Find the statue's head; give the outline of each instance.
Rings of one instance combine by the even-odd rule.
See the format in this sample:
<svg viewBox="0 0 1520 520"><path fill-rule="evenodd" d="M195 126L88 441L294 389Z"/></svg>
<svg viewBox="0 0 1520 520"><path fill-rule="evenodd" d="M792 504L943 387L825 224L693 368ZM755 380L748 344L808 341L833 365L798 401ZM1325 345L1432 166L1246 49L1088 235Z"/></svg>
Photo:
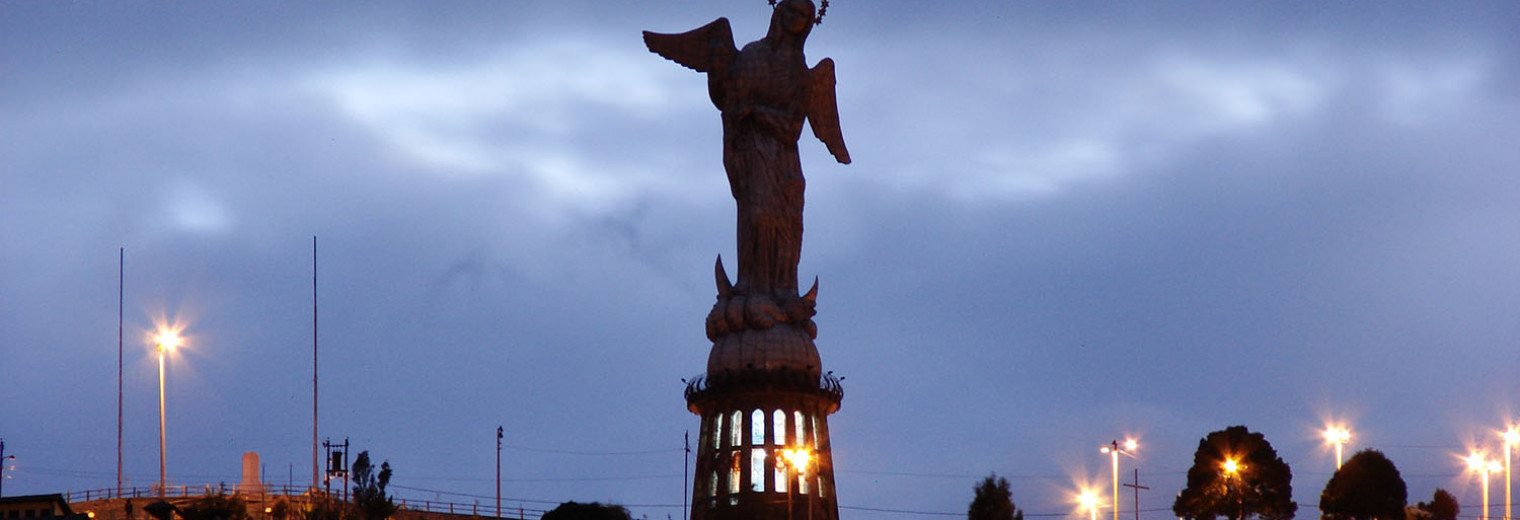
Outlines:
<svg viewBox="0 0 1520 520"><path fill-rule="evenodd" d="M773 38L795 39L799 44L807 37L816 21L816 8L811 0L781 0L774 6L768 37Z"/></svg>

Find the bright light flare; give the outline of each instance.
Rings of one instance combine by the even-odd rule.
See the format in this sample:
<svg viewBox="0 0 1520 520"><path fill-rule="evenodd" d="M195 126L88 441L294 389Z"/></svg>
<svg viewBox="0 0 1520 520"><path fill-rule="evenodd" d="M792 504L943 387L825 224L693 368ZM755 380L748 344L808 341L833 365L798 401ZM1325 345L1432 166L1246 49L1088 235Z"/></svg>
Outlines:
<svg viewBox="0 0 1520 520"><path fill-rule="evenodd" d="M1094 510L1098 508L1100 504L1100 501L1097 493L1093 490L1087 489L1089 490L1082 490L1077 497L1078 504L1085 510Z"/></svg>
<svg viewBox="0 0 1520 520"><path fill-rule="evenodd" d="M183 338L179 335L177 331L169 330L162 330L155 336L154 341L155 345L161 350L166 351L173 351L183 343Z"/></svg>
<svg viewBox="0 0 1520 520"><path fill-rule="evenodd" d="M1490 463L1482 453L1478 452L1474 452L1463 459L1466 463L1469 470L1476 471L1485 471L1490 467Z"/></svg>
<svg viewBox="0 0 1520 520"><path fill-rule="evenodd" d="M795 469L800 472L806 472L811 462L812 454L811 450L803 448L782 449L781 454L787 465Z"/></svg>
<svg viewBox="0 0 1520 520"><path fill-rule="evenodd" d="M1322 432L1327 443L1336 444L1344 444L1350 441L1350 430L1340 426L1329 426Z"/></svg>
<svg viewBox="0 0 1520 520"><path fill-rule="evenodd" d="M1131 452L1137 450L1138 446L1138 442L1134 439L1128 439L1123 443L1124 450Z"/></svg>
<svg viewBox="0 0 1520 520"><path fill-rule="evenodd" d="M1222 469L1228 474L1233 475L1239 472L1243 467L1234 459L1226 459L1221 465Z"/></svg>
<svg viewBox="0 0 1520 520"><path fill-rule="evenodd" d="M1499 433L1505 444L1508 445L1520 444L1520 428L1512 427L1506 431Z"/></svg>

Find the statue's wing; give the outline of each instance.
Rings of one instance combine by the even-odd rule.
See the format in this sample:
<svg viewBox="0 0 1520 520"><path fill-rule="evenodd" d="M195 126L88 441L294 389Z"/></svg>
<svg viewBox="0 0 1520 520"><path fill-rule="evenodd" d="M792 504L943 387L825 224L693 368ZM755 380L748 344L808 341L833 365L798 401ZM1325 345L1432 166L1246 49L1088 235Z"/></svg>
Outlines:
<svg viewBox="0 0 1520 520"><path fill-rule="evenodd" d="M694 70L705 73L726 67L737 54L729 22L725 17L691 31L677 34L667 34L644 31L643 37L647 47L650 51Z"/></svg>
<svg viewBox="0 0 1520 520"><path fill-rule="evenodd" d="M811 86L806 115L814 135L824 143L837 161L843 164L849 164L851 160L841 132L835 90L834 62L829 58L823 58L811 71Z"/></svg>

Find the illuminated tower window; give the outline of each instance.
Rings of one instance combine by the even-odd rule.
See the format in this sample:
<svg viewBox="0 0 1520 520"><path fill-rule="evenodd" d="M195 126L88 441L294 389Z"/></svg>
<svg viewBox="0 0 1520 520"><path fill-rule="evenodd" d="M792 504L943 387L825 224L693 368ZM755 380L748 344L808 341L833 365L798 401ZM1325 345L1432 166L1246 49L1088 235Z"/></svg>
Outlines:
<svg viewBox="0 0 1520 520"><path fill-rule="evenodd" d="M765 445L765 416L763 411L757 409L752 412L750 425L751 431L750 446L761 446Z"/></svg>
<svg viewBox="0 0 1520 520"><path fill-rule="evenodd" d="M773 412L773 419L772 430L774 439L773 440L773 445L783 446L787 444L786 439L786 415L784 411L778 409Z"/></svg>
<svg viewBox="0 0 1520 520"><path fill-rule="evenodd" d="M723 414L719 413L714 416L713 423L709 432L709 436L711 440L712 448L716 450L716 449L721 447L721 443L723 427Z"/></svg>
<svg viewBox="0 0 1520 520"><path fill-rule="evenodd" d="M736 410L732 412L730 424L729 423L730 435L729 446L733 447L741 445L742 439L742 412Z"/></svg>
<svg viewBox="0 0 1520 520"><path fill-rule="evenodd" d="M763 492L765 488L766 450L762 448L753 448L751 454L751 490L757 492Z"/></svg>
<svg viewBox="0 0 1520 520"><path fill-rule="evenodd" d="M742 483L741 464L740 456L737 450L731 453L731 459L728 490L730 494L736 494L740 492L740 488Z"/></svg>

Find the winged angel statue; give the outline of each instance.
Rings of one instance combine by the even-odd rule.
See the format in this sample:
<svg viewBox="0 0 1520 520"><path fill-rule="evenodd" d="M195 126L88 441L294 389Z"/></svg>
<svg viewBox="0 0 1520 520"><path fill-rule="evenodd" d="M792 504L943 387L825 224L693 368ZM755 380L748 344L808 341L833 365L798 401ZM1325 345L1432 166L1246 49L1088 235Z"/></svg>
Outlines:
<svg viewBox="0 0 1520 520"><path fill-rule="evenodd" d="M815 23L815 6L810 0L782 0L773 11L767 36L736 50L728 20L724 17L697 29L679 34L642 33L648 50L707 75L710 99L721 112L723 127L723 162L737 206L738 283L730 287L720 261L717 267L720 301L738 295L749 297L749 327L759 317L767 328L772 320L786 322L799 300L797 274L803 228L804 180L797 147L804 119L840 164L851 161L840 131L836 101L834 63L828 57L808 69L802 47ZM806 297L807 317L811 316L812 299L816 297L816 284Z"/></svg>

